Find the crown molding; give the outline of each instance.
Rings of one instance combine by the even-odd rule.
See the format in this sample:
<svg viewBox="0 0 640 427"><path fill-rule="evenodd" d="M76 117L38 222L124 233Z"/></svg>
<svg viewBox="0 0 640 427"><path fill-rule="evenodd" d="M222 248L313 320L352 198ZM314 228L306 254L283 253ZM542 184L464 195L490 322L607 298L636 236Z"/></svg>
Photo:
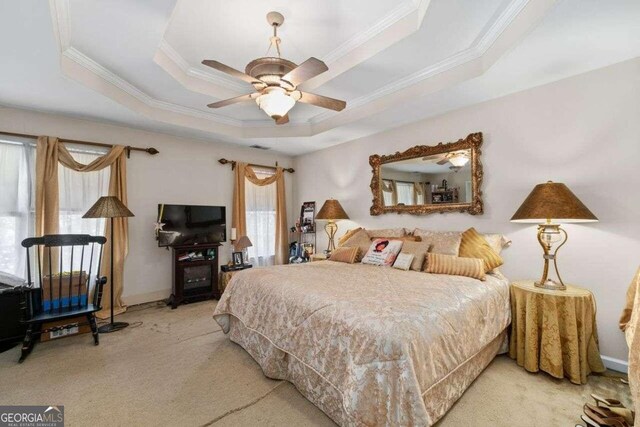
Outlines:
<svg viewBox="0 0 640 427"><path fill-rule="evenodd" d="M304 83L301 87L307 90L315 88L334 78L415 32L420 28L430 0L413 0L402 2L388 14L365 30L355 35L321 58L329 65L329 71ZM171 45L167 40L162 38L153 60L169 74L186 88L193 91L214 96L218 98L237 96L246 92L246 87L234 80L218 73L214 74L205 72L198 68L190 65ZM217 96L222 88L232 91L234 95Z"/></svg>
<svg viewBox="0 0 640 427"><path fill-rule="evenodd" d="M61 69L67 76L149 118L181 126L243 138L301 137L312 136L380 112L413 98L433 92L481 75L504 53L518 42L526 33L532 29L546 12L558 0L514 0L486 26L486 30L468 48L444 60L388 84L365 96L350 100L347 109L341 112L324 112L313 117L309 120L276 127L270 120L258 121L243 121L155 99L73 47L69 27L69 0L50 0L52 22L60 53ZM233 81L234 93L229 92L231 86L211 85L211 81L224 82L222 78L215 77L210 81L206 81L196 73L189 74L188 64L167 44L161 44L158 51L174 65L175 69L194 81L216 88L211 95L218 98L237 96L238 83ZM378 31L414 16L422 10L427 11L429 0L415 0L413 13L407 8L397 8L395 15L379 25ZM207 73L202 72L208 78L212 77Z"/></svg>
<svg viewBox="0 0 640 427"><path fill-rule="evenodd" d="M485 26L485 30L477 37L470 47L423 69L385 85L366 95L349 101L347 109L355 109L411 86L418 84L422 81L454 69L464 64L475 60L483 56L503 32L531 0L512 0L506 8ZM336 115L333 111L325 111L311 118L312 123L316 124Z"/></svg>
<svg viewBox="0 0 640 427"><path fill-rule="evenodd" d="M221 73L210 73L191 66L165 39L162 39L154 56L153 60L157 64L166 72L186 88L192 91L212 96L218 99L223 99L238 96L252 90L251 85L247 84L226 76Z"/></svg>
<svg viewBox="0 0 640 427"><path fill-rule="evenodd" d="M63 56L83 67L110 84L147 105L152 108L157 108L176 113L188 115L209 120L226 125L240 127L243 125L241 120L226 117L188 107L157 100L122 78L104 67L75 48L71 47L62 52Z"/></svg>
<svg viewBox="0 0 640 427"><path fill-rule="evenodd" d="M388 14L367 29L355 35L324 56L323 59L326 63L331 64L348 55L356 49L362 46L375 37L381 35L407 16L417 11L417 6L412 2L403 2L395 8ZM416 27L416 31L421 25L421 19Z"/></svg>

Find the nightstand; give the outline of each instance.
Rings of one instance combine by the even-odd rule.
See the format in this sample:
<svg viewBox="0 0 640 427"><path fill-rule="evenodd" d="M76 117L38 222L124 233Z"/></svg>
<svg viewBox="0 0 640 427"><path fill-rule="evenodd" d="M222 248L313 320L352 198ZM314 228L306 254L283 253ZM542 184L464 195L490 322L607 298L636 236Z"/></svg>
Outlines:
<svg viewBox="0 0 640 427"><path fill-rule="evenodd" d="M244 267L233 267L223 266L221 267L220 278L218 282L219 284L219 292L221 296L234 274L240 271L242 271L252 267L252 265L248 264Z"/></svg>
<svg viewBox="0 0 640 427"><path fill-rule="evenodd" d="M315 253L317 254L312 254L310 257L310 262L319 261L327 260L328 258L328 256L322 253Z"/></svg>
<svg viewBox="0 0 640 427"><path fill-rule="evenodd" d="M604 372L605 368L599 354L594 297L590 291L574 286L568 285L566 290L551 290L535 287L533 281L519 281L511 283L510 290L512 319L509 356L529 372L544 371L557 378L567 377L573 384L586 384L587 376L592 372Z"/></svg>

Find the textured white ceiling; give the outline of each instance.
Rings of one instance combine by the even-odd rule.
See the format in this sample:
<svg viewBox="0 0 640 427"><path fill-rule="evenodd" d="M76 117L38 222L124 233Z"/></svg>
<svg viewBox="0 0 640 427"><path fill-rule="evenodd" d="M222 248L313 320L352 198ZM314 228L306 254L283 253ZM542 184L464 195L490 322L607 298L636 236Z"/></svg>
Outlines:
<svg viewBox="0 0 640 427"><path fill-rule="evenodd" d="M242 0L238 1L112 0L51 0L51 8L40 0L0 3L0 50L3 54L0 69L0 104L68 114L181 135L248 145L256 142L290 154L298 154L341 143L478 102L640 56L640 2L629 0L606 2L598 0L527 1L493 0L471 0L310 2ZM329 55L339 72L309 91L346 99L350 106L340 114L324 114L324 109L298 104L291 113L293 124L276 128L254 104L242 104L213 112L203 105L219 98L210 93L241 93L245 85L198 64L202 54L241 69L250 60L265 53L269 31L264 17L266 9L282 10L287 19L281 33L284 56L299 62L311 56ZM202 71L194 74L190 88L153 60L162 44L168 45L184 59L184 67ZM443 66L479 43L496 28L502 29L488 51L478 68L458 71L464 62L449 70ZM115 84L91 77L94 70L109 73L163 114L154 114L110 92ZM340 59L334 52L345 52L345 40L365 40L375 32L390 43L387 47L372 45L369 54ZM445 71L428 76L426 82L437 81L438 86L422 86L413 98L398 97L404 82L431 66ZM386 33L381 21L390 25L400 8L409 22ZM68 25L63 33L52 13L62 4L67 12ZM501 20L518 2L520 9L500 28ZM78 53L92 62L79 65L68 58ZM426 7L422 21L411 12ZM534 7L539 7L540 18L536 18ZM457 77L444 81L446 74Z"/></svg>

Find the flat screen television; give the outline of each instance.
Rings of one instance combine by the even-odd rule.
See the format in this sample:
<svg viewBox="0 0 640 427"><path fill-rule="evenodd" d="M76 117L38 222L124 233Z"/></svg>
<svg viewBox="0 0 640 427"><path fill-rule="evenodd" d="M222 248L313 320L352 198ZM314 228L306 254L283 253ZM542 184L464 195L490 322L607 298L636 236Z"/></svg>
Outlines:
<svg viewBox="0 0 640 427"><path fill-rule="evenodd" d="M158 214L159 222L164 224L158 234L158 243L160 247L169 246L206 243L217 243L226 241L226 208L222 206L206 206L188 205L158 204Z"/></svg>

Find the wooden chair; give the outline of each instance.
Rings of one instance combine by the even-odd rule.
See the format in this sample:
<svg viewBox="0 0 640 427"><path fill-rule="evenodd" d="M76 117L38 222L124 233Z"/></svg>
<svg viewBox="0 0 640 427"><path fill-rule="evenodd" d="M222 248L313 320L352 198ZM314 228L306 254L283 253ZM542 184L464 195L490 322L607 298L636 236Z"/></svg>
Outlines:
<svg viewBox="0 0 640 427"><path fill-rule="evenodd" d="M33 348L36 338L44 333L68 329L70 325L49 327L43 330L43 324L78 317L86 318L91 329L95 345L99 344L98 330L94 313L100 310L103 288L108 278L100 275L103 246L106 241L106 237L75 234L67 235L47 235L42 237L28 238L22 241L22 246L26 248L28 269L27 276L27 284L22 291L21 307L24 321L27 325L27 331L23 342L20 363L24 361ZM92 269L96 253L98 266L95 271L95 285L91 286ZM63 268L63 263L69 266L68 275ZM31 256L36 259L36 266L31 265ZM37 277L37 287L32 279L32 273ZM75 272L74 265L79 268ZM87 270L82 269L88 264Z"/></svg>

